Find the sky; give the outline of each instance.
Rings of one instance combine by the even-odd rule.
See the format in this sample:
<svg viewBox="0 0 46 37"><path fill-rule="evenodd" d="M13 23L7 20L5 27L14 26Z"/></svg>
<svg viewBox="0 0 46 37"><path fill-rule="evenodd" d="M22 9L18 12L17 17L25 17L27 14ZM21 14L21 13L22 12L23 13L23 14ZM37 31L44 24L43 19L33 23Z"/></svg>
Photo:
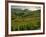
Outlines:
<svg viewBox="0 0 46 37"><path fill-rule="evenodd" d="M16 8L25 10L24 9L32 10L32 11L41 9L41 7L39 6L16 6L12 5L11 8Z"/></svg>

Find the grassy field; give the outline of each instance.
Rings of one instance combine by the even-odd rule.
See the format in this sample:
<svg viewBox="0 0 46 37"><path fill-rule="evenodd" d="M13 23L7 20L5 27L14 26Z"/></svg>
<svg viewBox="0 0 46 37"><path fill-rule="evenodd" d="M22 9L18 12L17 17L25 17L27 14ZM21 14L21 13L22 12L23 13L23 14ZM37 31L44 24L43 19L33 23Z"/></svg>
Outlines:
<svg viewBox="0 0 46 37"><path fill-rule="evenodd" d="M36 30L40 29L40 10L30 11L32 10L24 9L25 10L19 9L11 9L11 31L17 31L30 30Z"/></svg>

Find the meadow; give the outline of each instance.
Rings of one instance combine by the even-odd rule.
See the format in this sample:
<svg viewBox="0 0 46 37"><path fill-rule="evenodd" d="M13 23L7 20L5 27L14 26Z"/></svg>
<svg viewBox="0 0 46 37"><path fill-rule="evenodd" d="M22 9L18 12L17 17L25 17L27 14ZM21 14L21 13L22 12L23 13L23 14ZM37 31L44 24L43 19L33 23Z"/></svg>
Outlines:
<svg viewBox="0 0 46 37"><path fill-rule="evenodd" d="M41 26L40 20L40 16L41 10L40 9L38 10L32 11L27 9L21 10L23 9L11 8L11 31L18 31L31 30L36 30L40 29L40 24Z"/></svg>

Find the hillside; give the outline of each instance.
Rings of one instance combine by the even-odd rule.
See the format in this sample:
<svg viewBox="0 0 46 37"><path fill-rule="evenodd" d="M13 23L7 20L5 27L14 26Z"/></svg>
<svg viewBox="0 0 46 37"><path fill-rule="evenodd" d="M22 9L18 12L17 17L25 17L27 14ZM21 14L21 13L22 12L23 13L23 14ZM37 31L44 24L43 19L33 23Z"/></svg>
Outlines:
<svg viewBox="0 0 46 37"><path fill-rule="evenodd" d="M24 9L25 10L19 9L11 9L11 30L14 31L18 31L22 30L20 31L25 30L35 30L40 29L40 10L30 11L32 10Z"/></svg>

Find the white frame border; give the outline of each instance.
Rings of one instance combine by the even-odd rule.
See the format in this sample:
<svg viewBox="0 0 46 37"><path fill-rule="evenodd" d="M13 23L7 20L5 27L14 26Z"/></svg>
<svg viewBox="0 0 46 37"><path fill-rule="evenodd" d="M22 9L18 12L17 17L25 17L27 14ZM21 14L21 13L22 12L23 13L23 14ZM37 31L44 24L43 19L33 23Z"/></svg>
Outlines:
<svg viewBox="0 0 46 37"><path fill-rule="evenodd" d="M43 10L42 12L43 8L43 5L36 4L38 5L34 4L26 4L14 3L8 3L8 34L21 34L32 33L39 33L43 32ZM40 6L41 8L41 30L35 30L23 31L11 31L11 5L16 5L20 6L18 5L23 6Z"/></svg>

